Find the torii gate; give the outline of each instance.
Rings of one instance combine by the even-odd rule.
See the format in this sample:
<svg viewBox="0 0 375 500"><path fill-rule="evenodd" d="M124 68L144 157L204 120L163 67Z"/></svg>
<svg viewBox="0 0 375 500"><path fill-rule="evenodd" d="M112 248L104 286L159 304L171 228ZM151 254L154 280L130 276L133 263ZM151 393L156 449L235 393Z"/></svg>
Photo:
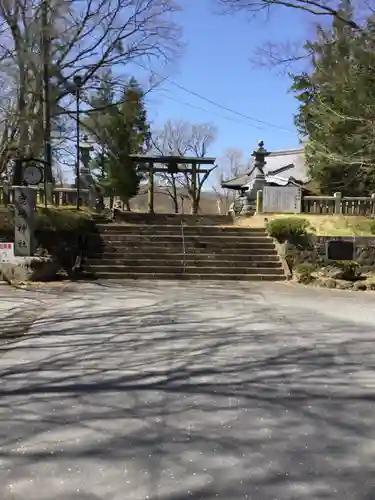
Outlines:
<svg viewBox="0 0 375 500"><path fill-rule="evenodd" d="M203 158L175 156L159 156L137 155L129 155L129 159L143 165L140 166L140 170L148 172L148 209L149 213L154 214L154 174L157 173L176 174L181 173L191 173L192 179L191 183L193 195L193 206L195 206L197 191L197 175L201 173L207 174L213 169L201 169L197 167L200 165L214 165L217 158L207 157ZM179 165L189 165L192 167L179 167ZM156 167L155 164L161 164L165 166Z"/></svg>

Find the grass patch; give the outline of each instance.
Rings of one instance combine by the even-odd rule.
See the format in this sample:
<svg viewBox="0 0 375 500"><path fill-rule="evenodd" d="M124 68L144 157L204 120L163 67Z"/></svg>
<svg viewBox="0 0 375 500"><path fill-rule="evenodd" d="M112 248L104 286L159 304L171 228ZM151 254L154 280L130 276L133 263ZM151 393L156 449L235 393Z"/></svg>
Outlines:
<svg viewBox="0 0 375 500"><path fill-rule="evenodd" d="M290 218L305 219L309 224L306 232L320 236L369 236L374 235L370 228L373 224L373 219L362 216L349 216L327 215L315 215L302 213L300 214L281 214L259 215L240 219L234 224L240 227L265 227L267 223L275 219Z"/></svg>
<svg viewBox="0 0 375 500"><path fill-rule="evenodd" d="M72 209L66 208L62 209L54 208L42 208L38 207L36 214L36 230L65 231L85 229L91 223L92 219L91 213L89 211Z"/></svg>

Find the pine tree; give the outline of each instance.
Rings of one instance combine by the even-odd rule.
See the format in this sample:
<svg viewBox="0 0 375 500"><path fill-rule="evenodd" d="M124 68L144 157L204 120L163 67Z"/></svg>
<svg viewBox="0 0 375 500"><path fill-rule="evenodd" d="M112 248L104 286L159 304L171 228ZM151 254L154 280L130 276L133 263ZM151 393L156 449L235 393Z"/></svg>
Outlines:
<svg viewBox="0 0 375 500"><path fill-rule="evenodd" d="M133 77L125 87L117 105L113 105L114 95L103 87L96 97L95 105L105 107L95 116L91 118L91 127L95 127L98 142L101 152L96 159L96 164L101 166L101 173L98 177L106 195L111 197L118 196L124 203L128 204L129 200L138 193L140 183L142 176L138 164L129 159L129 155L145 153L147 149L150 137L150 128L148 123L143 91Z"/></svg>
<svg viewBox="0 0 375 500"><path fill-rule="evenodd" d="M300 103L299 110L295 118L296 125L302 135L307 136L308 140L305 152L312 179L320 184L322 193L330 193L340 191L346 194L368 194L375 189L375 180L372 166L375 159L372 143L369 139L373 133L369 127L375 112L374 72L370 72L371 62L375 66L374 52L369 50L369 45L373 47L374 33L370 19L365 33L358 33L347 24L335 19L329 31L319 28L316 42L306 44L306 48L312 55L312 67L310 72L299 75L293 75L293 89ZM351 15L350 5L346 2L342 7L342 15L349 19Z"/></svg>

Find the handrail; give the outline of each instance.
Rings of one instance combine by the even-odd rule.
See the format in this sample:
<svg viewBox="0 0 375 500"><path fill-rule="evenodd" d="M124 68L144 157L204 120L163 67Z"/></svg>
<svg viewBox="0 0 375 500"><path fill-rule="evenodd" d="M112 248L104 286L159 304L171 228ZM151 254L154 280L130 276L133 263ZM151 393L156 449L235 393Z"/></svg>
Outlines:
<svg viewBox="0 0 375 500"><path fill-rule="evenodd" d="M182 240L183 258L183 274L185 273L186 261L186 252L185 241L183 225L182 219L180 222L181 224L181 232Z"/></svg>

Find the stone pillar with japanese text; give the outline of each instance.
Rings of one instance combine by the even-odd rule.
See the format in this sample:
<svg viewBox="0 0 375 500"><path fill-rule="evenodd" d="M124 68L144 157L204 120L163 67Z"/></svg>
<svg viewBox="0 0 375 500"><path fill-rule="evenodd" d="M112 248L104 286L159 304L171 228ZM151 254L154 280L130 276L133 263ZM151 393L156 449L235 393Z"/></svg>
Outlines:
<svg viewBox="0 0 375 500"><path fill-rule="evenodd" d="M15 228L14 255L17 256L28 257L34 255L36 249L34 233L34 223L36 207L36 192L34 189L27 187L20 186L18 187L14 187L14 201L15 209L14 220Z"/></svg>

